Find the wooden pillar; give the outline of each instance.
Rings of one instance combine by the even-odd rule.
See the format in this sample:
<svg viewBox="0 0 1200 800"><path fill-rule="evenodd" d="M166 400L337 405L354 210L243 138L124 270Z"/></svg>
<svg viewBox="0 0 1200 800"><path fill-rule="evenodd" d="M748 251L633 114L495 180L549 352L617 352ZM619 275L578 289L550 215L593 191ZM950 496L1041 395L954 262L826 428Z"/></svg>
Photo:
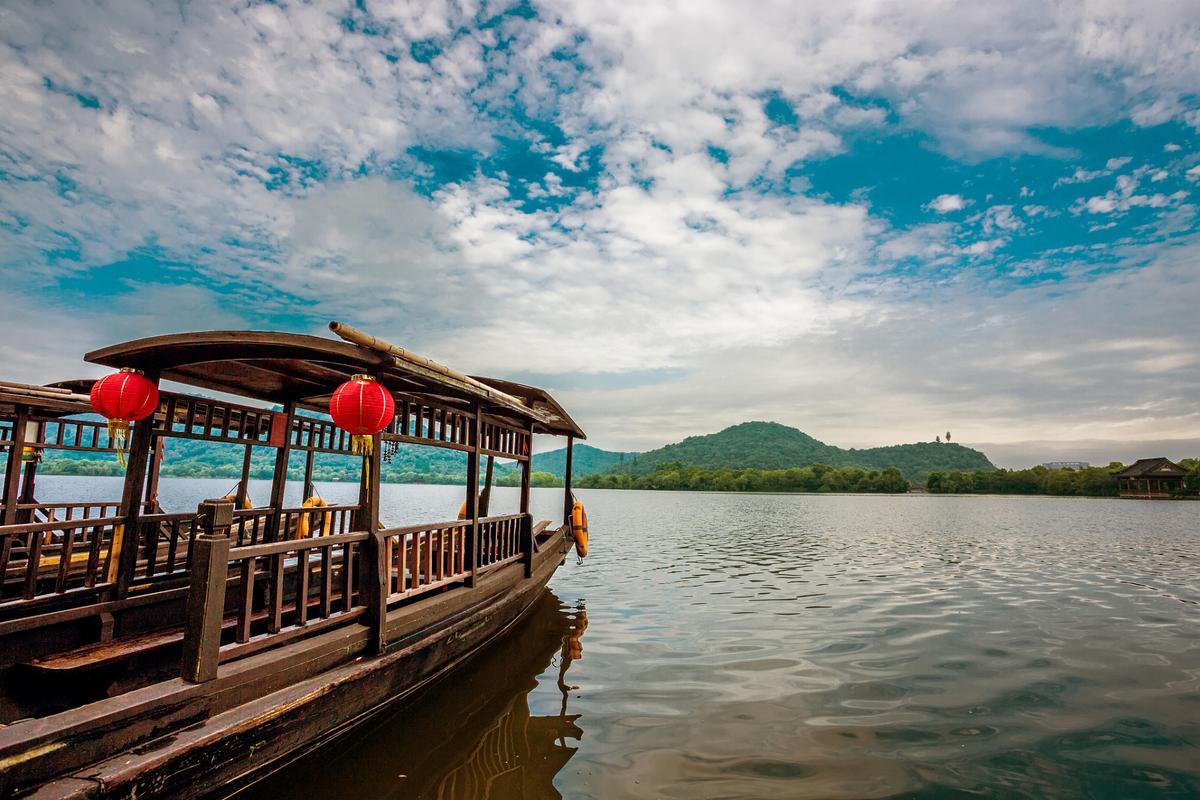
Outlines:
<svg viewBox="0 0 1200 800"><path fill-rule="evenodd" d="M479 508L479 517L487 517L490 512L490 496L493 484L494 464L495 458L491 455L487 456L484 483L484 487L480 493Z"/></svg>
<svg viewBox="0 0 1200 800"><path fill-rule="evenodd" d="M573 436L568 436L566 448L564 478L564 524L570 526L573 507L572 478L573 456Z"/></svg>
<svg viewBox="0 0 1200 800"><path fill-rule="evenodd" d="M153 437L152 448L152 457L149 467L149 475L146 483L144 499L154 512L158 511L157 494L162 462L165 450L165 437L157 435Z"/></svg>
<svg viewBox="0 0 1200 800"><path fill-rule="evenodd" d="M36 480L40 457L40 453L34 459L24 465L18 501L19 504L31 504L36 502ZM33 509L18 510L18 523L28 523L34 521Z"/></svg>
<svg viewBox="0 0 1200 800"><path fill-rule="evenodd" d="M199 531L193 542L193 555L185 619L185 634L182 646L181 678L192 683L200 683L216 679L225 600L230 546L229 534L233 519L234 502L222 499L210 499L199 504L197 524Z"/></svg>
<svg viewBox="0 0 1200 800"><path fill-rule="evenodd" d="M17 506L19 502L19 485L22 467L21 457L26 441L26 428L30 410L24 406L17 406L13 430L12 444L9 450L4 479L2 500L4 505L3 524L8 525L17 523Z"/></svg>
<svg viewBox="0 0 1200 800"><path fill-rule="evenodd" d="M136 566L143 492L154 434L156 410L150 416L133 424L133 429L129 444L126 473L121 502L123 522L114 527L112 547L114 557L119 551L119 559L110 557L110 581L115 579L117 598L123 598L127 596ZM157 373L146 372L145 377L157 386L159 378ZM112 576L112 567L116 564L116 575Z"/></svg>
<svg viewBox="0 0 1200 800"><path fill-rule="evenodd" d="M313 477L315 457L315 450L307 450L305 466L304 481L302 488L302 498L306 499L316 493L313 485Z"/></svg>
<svg viewBox="0 0 1200 800"><path fill-rule="evenodd" d="M465 542L465 586L472 588L475 584L475 570L478 563L479 549L479 469L481 437L481 408L477 400L472 403L472 414L469 431L473 448L468 456L466 488L466 507L464 518L470 521Z"/></svg>
<svg viewBox="0 0 1200 800"><path fill-rule="evenodd" d="M295 402L289 401L284 407L281 413L285 416L285 425L286 435L282 444L277 447L269 505L274 511L272 517L273 521L269 533L270 541L279 541L286 537L287 532L280 529L283 518L282 510L284 505L287 477L287 473L292 441L292 429L295 412Z"/></svg>
<svg viewBox="0 0 1200 800"><path fill-rule="evenodd" d="M236 509L246 508L246 502L248 498L248 485L249 477L252 461L252 445L245 445L240 482L237 489L236 496Z"/></svg>
<svg viewBox="0 0 1200 800"><path fill-rule="evenodd" d="M33 457L28 463L23 463L22 474L18 496L18 505L36 503L36 480L41 458L45 452L35 446L43 439L43 423L36 423L29 421L26 426L25 446L35 448ZM33 509L17 509L17 524L31 523L35 521ZM47 519L53 518L52 512L48 512Z"/></svg>
<svg viewBox="0 0 1200 800"><path fill-rule="evenodd" d="M533 571L533 555L532 516L530 512L532 449L532 425L527 432L529 437L530 447L525 460L521 462L520 511L522 515L521 528L522 561L524 566L524 574L526 578L532 577Z"/></svg>
<svg viewBox="0 0 1200 800"><path fill-rule="evenodd" d="M371 455L364 458L364 475L361 484L359 521L371 535L362 544L363 551L359 561L360 570L359 591L361 599L366 607L364 622L370 630L368 649L373 653L382 653L386 646L386 611L390 566L387 562L384 536L379 526L380 477L381 463L381 436L375 433Z"/></svg>

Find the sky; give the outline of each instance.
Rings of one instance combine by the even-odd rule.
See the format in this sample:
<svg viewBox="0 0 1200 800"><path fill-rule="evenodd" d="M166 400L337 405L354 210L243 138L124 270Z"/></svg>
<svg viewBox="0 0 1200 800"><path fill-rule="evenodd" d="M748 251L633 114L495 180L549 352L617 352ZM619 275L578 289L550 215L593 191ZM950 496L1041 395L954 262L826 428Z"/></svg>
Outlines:
<svg viewBox="0 0 1200 800"><path fill-rule="evenodd" d="M79 357L96 346L173 331L246 328L318 333L336 318L463 371L544 385L572 412L597 447L641 450L748 420L778 420L840 447L927 441L946 431L1005 465L1200 455L1200 224L1200 4L1173 2L754 2L628 2L30 3L0 2L0 378L38 382L99 373Z"/></svg>

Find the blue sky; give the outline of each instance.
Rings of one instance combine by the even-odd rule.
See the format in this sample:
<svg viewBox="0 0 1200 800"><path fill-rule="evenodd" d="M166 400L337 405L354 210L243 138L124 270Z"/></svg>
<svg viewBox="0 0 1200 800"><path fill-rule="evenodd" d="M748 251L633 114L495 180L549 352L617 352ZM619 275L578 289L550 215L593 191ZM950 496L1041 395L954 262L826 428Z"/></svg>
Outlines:
<svg viewBox="0 0 1200 800"><path fill-rule="evenodd" d="M1200 453L1200 358L1195 347L1200 296L1200 7L1175 3L896 3L365 3L101 4L6 3L0 10L0 261L5 287L4 377L45 382L90 371L77 356L95 345L174 330L265 327L318 333L330 318L342 319L464 370L539 382L560 393L601 447L640 449L749 419L776 419L843 447L926 440L947 429L1005 463Z"/></svg>

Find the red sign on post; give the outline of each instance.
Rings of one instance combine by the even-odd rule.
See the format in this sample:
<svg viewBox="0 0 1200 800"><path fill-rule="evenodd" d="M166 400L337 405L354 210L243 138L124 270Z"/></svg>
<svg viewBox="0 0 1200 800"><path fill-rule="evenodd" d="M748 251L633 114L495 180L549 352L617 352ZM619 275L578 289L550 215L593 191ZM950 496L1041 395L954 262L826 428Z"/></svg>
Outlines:
<svg viewBox="0 0 1200 800"><path fill-rule="evenodd" d="M272 416L270 435L267 445L278 448L285 446L288 434L287 427L287 415L282 413L274 413Z"/></svg>

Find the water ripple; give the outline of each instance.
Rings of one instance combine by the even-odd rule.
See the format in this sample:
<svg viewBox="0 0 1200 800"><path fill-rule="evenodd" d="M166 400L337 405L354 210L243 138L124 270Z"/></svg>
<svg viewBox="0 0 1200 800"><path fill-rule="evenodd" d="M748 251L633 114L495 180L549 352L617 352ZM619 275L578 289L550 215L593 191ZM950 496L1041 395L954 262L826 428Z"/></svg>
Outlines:
<svg viewBox="0 0 1200 800"><path fill-rule="evenodd" d="M502 657L467 665L393 721L353 735L341 751L289 769L263 797L282 797L305 785L308 797L405 798L720 798L1085 798L1200 797L1200 530L1197 504L1003 497L746 496L707 494L585 491L593 542L584 565L565 564L551 584L561 602L515 635ZM527 734L502 746L489 744L514 713L556 731L553 743ZM478 768L479 753L504 753L486 789L457 790L449 778ZM395 517L408 508L434 505L422 488L398 487L391 499ZM561 493L537 490L534 507L548 517L561 512ZM560 656L521 660L562 642ZM367 785L328 775L378 775ZM496 713L472 710L492 702Z"/></svg>

